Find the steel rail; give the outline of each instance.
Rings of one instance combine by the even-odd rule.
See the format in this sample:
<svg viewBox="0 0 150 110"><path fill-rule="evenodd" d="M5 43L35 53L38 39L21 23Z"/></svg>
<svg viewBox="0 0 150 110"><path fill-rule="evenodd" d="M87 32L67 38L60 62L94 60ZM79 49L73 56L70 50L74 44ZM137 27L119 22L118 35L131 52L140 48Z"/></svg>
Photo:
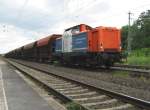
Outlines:
<svg viewBox="0 0 150 110"><path fill-rule="evenodd" d="M68 78L64 76L49 72L40 68L38 68L31 66L18 62L16 62L30 68L43 72L47 74L51 74L52 75L63 79L77 84L90 88L93 90L97 91L101 93L103 93L107 95L118 99L124 101L122 102L126 102L136 106L139 107L146 109L150 109L150 102L148 101L146 101L133 97L123 94L108 90L104 89L105 88L96 87L95 85L91 85L84 82L81 82L81 81L69 78ZM67 98L68 101L72 99L68 98ZM53 92L59 92L57 91L53 90L55 91ZM60 96L63 94L59 94ZM15 62L14 60L13 62Z"/></svg>

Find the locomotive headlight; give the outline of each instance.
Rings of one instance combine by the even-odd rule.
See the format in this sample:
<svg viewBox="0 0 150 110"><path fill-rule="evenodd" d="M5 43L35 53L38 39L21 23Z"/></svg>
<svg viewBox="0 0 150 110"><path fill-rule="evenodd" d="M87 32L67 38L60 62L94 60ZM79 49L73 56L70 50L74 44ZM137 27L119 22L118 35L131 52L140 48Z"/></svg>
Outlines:
<svg viewBox="0 0 150 110"><path fill-rule="evenodd" d="M101 49L103 49L103 46L100 46Z"/></svg>
<svg viewBox="0 0 150 110"><path fill-rule="evenodd" d="M103 46L101 42L100 47L102 50L103 48Z"/></svg>
<svg viewBox="0 0 150 110"><path fill-rule="evenodd" d="M121 51L122 48L121 43L119 48Z"/></svg>
<svg viewBox="0 0 150 110"><path fill-rule="evenodd" d="M104 49L102 44L100 44L100 49L103 50Z"/></svg>

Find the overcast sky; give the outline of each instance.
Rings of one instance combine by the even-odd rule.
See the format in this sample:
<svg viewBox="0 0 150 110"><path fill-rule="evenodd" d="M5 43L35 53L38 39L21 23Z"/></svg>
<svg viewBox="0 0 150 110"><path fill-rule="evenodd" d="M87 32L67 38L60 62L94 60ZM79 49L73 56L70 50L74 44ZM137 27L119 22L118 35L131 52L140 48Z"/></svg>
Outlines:
<svg viewBox="0 0 150 110"><path fill-rule="evenodd" d="M144 11L148 10L150 6L150 0L0 0L0 53L5 53L13 49L21 46L28 43L51 34L58 33L63 33L64 29L77 24L84 23L89 25L93 27L102 26L111 26L120 28L122 26L127 24L128 22L128 14L129 10L133 13L132 18L132 22L136 19L141 12Z"/></svg>

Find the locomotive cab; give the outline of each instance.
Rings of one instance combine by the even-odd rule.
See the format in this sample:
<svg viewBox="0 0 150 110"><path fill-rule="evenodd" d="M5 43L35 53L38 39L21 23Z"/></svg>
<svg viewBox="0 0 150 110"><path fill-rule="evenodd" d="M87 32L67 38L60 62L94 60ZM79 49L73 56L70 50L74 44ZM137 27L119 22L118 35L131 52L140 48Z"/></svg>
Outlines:
<svg viewBox="0 0 150 110"><path fill-rule="evenodd" d="M73 34L77 34L78 33L92 30L92 27L89 26L85 24L79 24L81 25L74 26L65 30L65 32L69 31Z"/></svg>
<svg viewBox="0 0 150 110"><path fill-rule="evenodd" d="M84 33L93 29L93 28L89 26L84 24L79 24L81 25L77 25L72 27L65 30L62 36L62 52L67 53L72 52L73 51L72 47L73 49L73 43L72 45L73 41L73 38L79 36L80 36L81 33ZM80 45L79 43L78 45Z"/></svg>

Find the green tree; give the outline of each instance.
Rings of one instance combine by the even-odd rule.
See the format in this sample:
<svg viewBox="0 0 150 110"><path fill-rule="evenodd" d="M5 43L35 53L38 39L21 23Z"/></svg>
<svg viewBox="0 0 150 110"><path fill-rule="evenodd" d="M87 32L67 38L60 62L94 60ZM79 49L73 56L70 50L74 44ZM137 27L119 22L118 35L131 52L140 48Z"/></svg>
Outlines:
<svg viewBox="0 0 150 110"><path fill-rule="evenodd" d="M124 51L127 47L127 43L128 29L128 25L124 26L123 26L121 30L121 37L122 47Z"/></svg>
<svg viewBox="0 0 150 110"><path fill-rule="evenodd" d="M137 20L135 21L131 27L131 31L132 43L131 45L132 49L147 48L149 48L150 46L150 10L148 10L146 11L141 13ZM125 50L127 47L127 42L128 30L128 26L123 26L122 29L121 33L122 37L122 45Z"/></svg>
<svg viewBox="0 0 150 110"><path fill-rule="evenodd" d="M145 48L150 47L150 10L148 10L146 11L141 13L139 17L134 23L132 27L132 34L133 32L132 36L133 38L132 42L132 46L134 49L139 48Z"/></svg>

